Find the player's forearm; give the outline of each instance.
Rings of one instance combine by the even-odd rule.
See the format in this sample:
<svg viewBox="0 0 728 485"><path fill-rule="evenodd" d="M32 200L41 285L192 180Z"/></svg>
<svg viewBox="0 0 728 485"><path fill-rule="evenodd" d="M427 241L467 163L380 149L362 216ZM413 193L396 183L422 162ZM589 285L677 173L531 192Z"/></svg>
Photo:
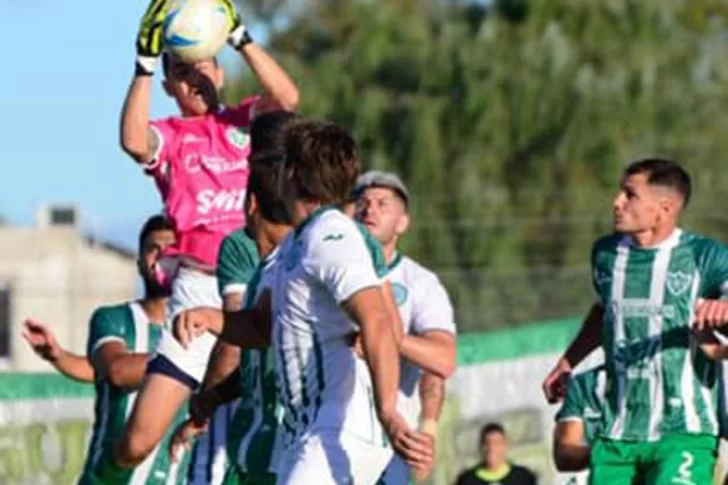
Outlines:
<svg viewBox="0 0 728 485"><path fill-rule="evenodd" d="M126 353L115 358L108 366L106 377L113 386L124 388L139 388L144 378L150 354L146 353Z"/></svg>
<svg viewBox="0 0 728 485"><path fill-rule="evenodd" d="M419 385L419 393L421 405L421 409L420 418L423 422L427 420L438 421L443 407L445 395L445 381L441 378L431 373L425 372L422 376Z"/></svg>
<svg viewBox="0 0 728 485"><path fill-rule="evenodd" d="M243 56L266 93L271 99L278 103L281 109L291 111L297 108L299 101L299 91L295 84L289 76L272 57L261 47L254 43L249 43L240 48L240 52Z"/></svg>
<svg viewBox="0 0 728 485"><path fill-rule="evenodd" d="M152 82L152 76L135 76L131 84L123 106L120 125L120 141L122 149L139 163L150 163L152 154L150 149L149 130L149 121L151 100Z"/></svg>
<svg viewBox="0 0 728 485"><path fill-rule="evenodd" d="M604 311L603 305L598 304L594 304L591 308L584 321L579 332L561 359L565 359L572 368L582 361L595 349L601 345L602 341L602 326Z"/></svg>
<svg viewBox="0 0 728 485"><path fill-rule="evenodd" d="M456 364L456 352L454 335L444 335L444 331L441 335L436 335L427 334L422 336L414 335L405 335L400 344L400 354L425 371L432 373L441 378L446 379L454 372Z"/></svg>
<svg viewBox="0 0 728 485"><path fill-rule="evenodd" d="M396 410L396 403L400 372L399 359L395 342L391 330L391 324L385 312L374 315L369 322L361 322L361 336L362 348L373 382L375 399L378 413L380 417Z"/></svg>
<svg viewBox="0 0 728 485"><path fill-rule="evenodd" d="M211 353L205 377L203 383L203 390L211 389L224 380L227 376L236 371L240 361L240 348L222 341L218 339Z"/></svg>
<svg viewBox="0 0 728 485"><path fill-rule="evenodd" d="M57 359L51 362L54 367L62 374L70 378L80 382L90 383L94 381L95 374L93 368L86 357L78 355L62 350Z"/></svg>
<svg viewBox="0 0 728 485"><path fill-rule="evenodd" d="M576 472L584 470L588 468L590 463L590 449L588 446L579 444L561 444L555 443L553 455L556 468L561 472Z"/></svg>
<svg viewBox="0 0 728 485"><path fill-rule="evenodd" d="M243 348L267 348L270 344L270 335L271 329L269 313L261 311L258 309L247 309L234 312L225 312L224 315L223 325L219 334L220 339L230 344Z"/></svg>
<svg viewBox="0 0 728 485"><path fill-rule="evenodd" d="M236 369L215 385L205 390L199 395L193 398L193 403L194 409L191 409L192 418L198 422L202 422L212 416L216 408L241 396L240 377Z"/></svg>

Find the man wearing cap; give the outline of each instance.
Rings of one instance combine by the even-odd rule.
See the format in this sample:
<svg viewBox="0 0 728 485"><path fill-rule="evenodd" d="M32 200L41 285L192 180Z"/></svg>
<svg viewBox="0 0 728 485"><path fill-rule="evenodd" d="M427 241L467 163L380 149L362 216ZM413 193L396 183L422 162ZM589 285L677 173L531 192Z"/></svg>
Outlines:
<svg viewBox="0 0 728 485"><path fill-rule="evenodd" d="M374 237L380 241L389 270L388 277L404 329L404 335L398 348L401 356L400 394L398 400L398 410L412 428L417 428L436 437L437 423L444 399L444 382L455 370L455 326L452 306L446 291L435 274L397 251L397 243L410 224L408 189L396 174L379 171L369 171L358 178L353 194L356 201L355 217L368 228ZM401 458L395 455L379 482L385 485L407 484L410 477L410 470ZM429 475L429 470L412 477L422 481Z"/></svg>

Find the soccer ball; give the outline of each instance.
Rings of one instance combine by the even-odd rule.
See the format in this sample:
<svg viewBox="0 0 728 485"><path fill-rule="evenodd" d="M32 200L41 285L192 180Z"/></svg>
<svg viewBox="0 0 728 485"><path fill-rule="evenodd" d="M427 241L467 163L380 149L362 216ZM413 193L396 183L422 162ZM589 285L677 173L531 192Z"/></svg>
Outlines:
<svg viewBox="0 0 728 485"><path fill-rule="evenodd" d="M187 62L194 62L212 58L218 54L225 44L232 26L222 1L218 0L174 0L171 4L163 26L163 42L167 51Z"/></svg>

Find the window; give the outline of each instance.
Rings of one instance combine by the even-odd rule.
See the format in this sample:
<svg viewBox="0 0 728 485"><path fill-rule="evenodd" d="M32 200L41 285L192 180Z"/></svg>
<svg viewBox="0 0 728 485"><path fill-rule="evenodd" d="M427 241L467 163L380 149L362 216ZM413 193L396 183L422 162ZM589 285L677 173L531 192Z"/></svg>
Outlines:
<svg viewBox="0 0 728 485"><path fill-rule="evenodd" d="M63 225L74 226L76 223L76 212L74 208L60 208L56 207L51 209L50 220L51 225Z"/></svg>
<svg viewBox="0 0 728 485"><path fill-rule="evenodd" d="M9 286L0 286L0 359L10 357L11 344L10 346L12 330L11 329L11 291Z"/></svg>

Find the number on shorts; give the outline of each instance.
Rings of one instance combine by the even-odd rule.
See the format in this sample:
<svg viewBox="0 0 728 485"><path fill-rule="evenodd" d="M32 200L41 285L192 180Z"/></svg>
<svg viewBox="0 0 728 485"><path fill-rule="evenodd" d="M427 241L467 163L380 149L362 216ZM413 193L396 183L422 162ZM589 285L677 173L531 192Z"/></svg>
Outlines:
<svg viewBox="0 0 728 485"><path fill-rule="evenodd" d="M692 479L692 472L691 468L693 464L694 460L693 456L690 452L684 451L682 454L683 460L678 470L678 476L672 479L672 483L684 485L695 485Z"/></svg>

